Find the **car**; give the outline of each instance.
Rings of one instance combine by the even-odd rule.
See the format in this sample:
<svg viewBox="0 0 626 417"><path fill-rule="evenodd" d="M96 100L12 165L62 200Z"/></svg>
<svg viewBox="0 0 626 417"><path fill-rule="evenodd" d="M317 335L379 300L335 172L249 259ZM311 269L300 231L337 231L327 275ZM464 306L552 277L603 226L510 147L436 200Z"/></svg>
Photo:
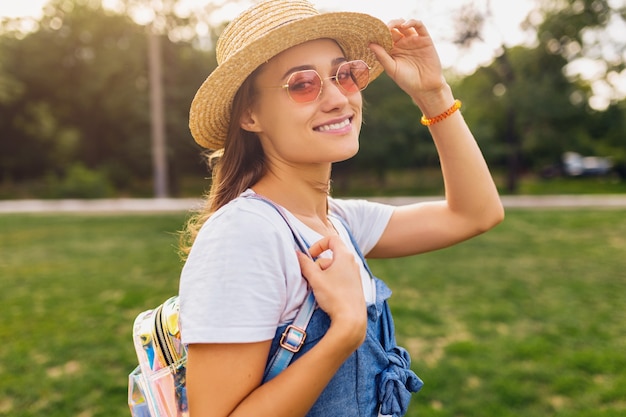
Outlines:
<svg viewBox="0 0 626 417"><path fill-rule="evenodd" d="M612 160L608 157L590 156L583 156L576 152L567 152L563 154L563 169L566 176L600 176L609 174L613 166Z"/></svg>

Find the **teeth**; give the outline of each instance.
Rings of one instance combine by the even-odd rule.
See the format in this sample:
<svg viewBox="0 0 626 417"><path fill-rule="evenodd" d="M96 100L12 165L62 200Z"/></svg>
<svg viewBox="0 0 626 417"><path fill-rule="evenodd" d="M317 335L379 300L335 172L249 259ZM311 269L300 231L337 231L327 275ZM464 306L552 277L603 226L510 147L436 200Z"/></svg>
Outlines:
<svg viewBox="0 0 626 417"><path fill-rule="evenodd" d="M346 127L350 124L350 121L351 120L347 119L342 122L326 125L316 128L317 131L321 131L323 132L340 129Z"/></svg>

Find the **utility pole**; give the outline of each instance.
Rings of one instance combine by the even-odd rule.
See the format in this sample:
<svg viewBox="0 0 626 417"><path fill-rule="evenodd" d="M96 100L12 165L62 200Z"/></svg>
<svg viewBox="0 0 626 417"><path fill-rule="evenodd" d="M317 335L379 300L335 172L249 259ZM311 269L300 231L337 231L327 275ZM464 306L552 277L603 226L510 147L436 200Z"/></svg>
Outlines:
<svg viewBox="0 0 626 417"><path fill-rule="evenodd" d="M182 3L182 0L122 0L133 19L147 29L150 100L151 130L151 143L154 198L169 198L167 151L165 121L165 106L163 80L162 38L171 28L183 26L192 27L198 21L207 22L213 13L228 4L237 3L244 0L206 0L202 10L196 10L183 19L183 24L175 12L177 4Z"/></svg>
<svg viewBox="0 0 626 417"><path fill-rule="evenodd" d="M151 128L151 144L153 168L153 179L154 197L159 198L165 198L169 196L168 183L168 168L166 146L164 103L162 67L162 59L161 46L159 34L155 33L153 25L148 26L148 49L150 96Z"/></svg>

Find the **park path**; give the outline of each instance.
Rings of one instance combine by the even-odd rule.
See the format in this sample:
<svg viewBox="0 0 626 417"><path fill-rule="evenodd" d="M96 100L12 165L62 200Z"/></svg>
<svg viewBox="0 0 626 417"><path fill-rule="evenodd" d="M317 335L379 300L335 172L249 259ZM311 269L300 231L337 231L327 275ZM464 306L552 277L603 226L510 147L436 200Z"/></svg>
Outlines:
<svg viewBox="0 0 626 417"><path fill-rule="evenodd" d="M137 212L182 212L199 207L202 202L198 199L153 199L149 198L145 199L125 198L121 199L67 200L0 200L0 214L5 213L109 213L124 212L128 213ZM579 208L626 208L626 194L621 195L564 195L542 196L501 196L502 201L505 208L552 208L556 209ZM385 202L394 205L399 205L417 202L437 200L442 197L391 197L389 198L367 198L372 201Z"/></svg>

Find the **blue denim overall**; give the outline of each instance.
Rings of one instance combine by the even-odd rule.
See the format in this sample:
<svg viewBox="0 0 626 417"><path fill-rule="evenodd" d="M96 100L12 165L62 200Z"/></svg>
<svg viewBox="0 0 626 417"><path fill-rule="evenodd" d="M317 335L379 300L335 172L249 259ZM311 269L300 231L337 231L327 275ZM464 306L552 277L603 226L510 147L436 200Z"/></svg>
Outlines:
<svg viewBox="0 0 626 417"><path fill-rule="evenodd" d="M405 349L396 345L394 324L387 300L391 295L391 291L383 281L373 276L352 235L353 244L366 268L375 281L376 287L376 302L368 306L368 326L365 341L344 363L331 380L309 412L306 417L376 417L380 415L399 417L406 414L412 393L420 390L423 384L419 377L410 369L410 356ZM295 361L313 347L326 333L330 325L330 317L321 309L317 307L306 330L307 335L304 343L299 352L291 360ZM279 347L281 336L287 325L278 328L272 343L269 356L270 359Z"/></svg>

